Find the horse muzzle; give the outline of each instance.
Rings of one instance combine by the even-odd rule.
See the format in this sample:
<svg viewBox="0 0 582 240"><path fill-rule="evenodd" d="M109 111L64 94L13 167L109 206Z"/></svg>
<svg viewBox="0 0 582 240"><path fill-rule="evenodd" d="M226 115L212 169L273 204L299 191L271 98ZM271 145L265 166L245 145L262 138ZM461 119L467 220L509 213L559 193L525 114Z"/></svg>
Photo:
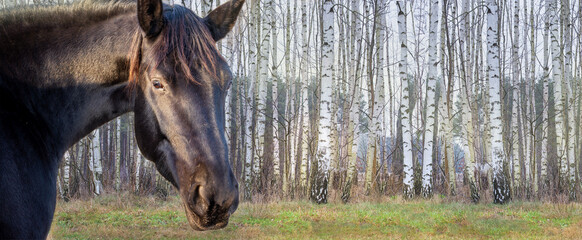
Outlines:
<svg viewBox="0 0 582 240"><path fill-rule="evenodd" d="M192 186L188 194L184 199L184 203L187 217L191 227L196 230L201 231L219 229L226 227L230 217L236 210L239 204L238 193L238 184L235 183L231 189L225 186L219 190L217 190L213 187L194 183Z"/></svg>

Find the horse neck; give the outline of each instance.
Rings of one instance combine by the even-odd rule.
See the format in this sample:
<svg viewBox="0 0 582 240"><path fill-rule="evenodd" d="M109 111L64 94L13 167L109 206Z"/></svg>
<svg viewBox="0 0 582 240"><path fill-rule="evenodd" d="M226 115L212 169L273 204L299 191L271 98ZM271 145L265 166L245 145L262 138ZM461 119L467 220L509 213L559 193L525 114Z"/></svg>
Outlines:
<svg viewBox="0 0 582 240"><path fill-rule="evenodd" d="M9 113L15 124L32 125L35 132L30 134L31 138L41 136L40 141L46 143L47 150L55 152L60 158L66 149L96 128L110 120L133 109L133 101L127 87L128 69L128 55L133 34L137 26L134 13L118 15L106 20L84 26L78 26L65 29L39 31L32 34L28 31L12 33L8 32L0 33L0 38L4 41L21 41L16 47L11 47L7 44L0 44L0 56L0 113ZM6 102L12 102L9 107Z"/></svg>

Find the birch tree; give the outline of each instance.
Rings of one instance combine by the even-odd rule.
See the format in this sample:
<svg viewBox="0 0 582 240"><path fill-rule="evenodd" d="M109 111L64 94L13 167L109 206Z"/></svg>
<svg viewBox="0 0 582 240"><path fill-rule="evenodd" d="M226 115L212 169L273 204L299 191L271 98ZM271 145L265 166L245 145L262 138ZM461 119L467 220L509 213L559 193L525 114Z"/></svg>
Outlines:
<svg viewBox="0 0 582 240"><path fill-rule="evenodd" d="M556 135L556 149L558 169L559 170L558 175L560 180L566 180L565 176L567 176L567 166L566 139L567 130L565 121L566 117L566 112L563 95L562 64L562 52L560 46L560 27L559 23L560 17L558 3L556 0L549 0L547 4L548 10L552 14L550 18L550 42L552 66L552 72L551 85L553 82L554 94L555 123Z"/></svg>
<svg viewBox="0 0 582 240"><path fill-rule="evenodd" d="M292 75L291 56L291 52L292 28L291 24L292 14L291 1L286 1L285 38L285 49L284 53L285 71L284 79L285 83L284 85L282 81L278 82L278 86L277 88L279 92L278 101L278 111L279 137L281 140L279 147L280 147L280 172L282 180L282 189L284 194L288 194L290 191L291 174L292 142L291 140L293 131L291 129L292 125L293 125L289 118L291 114L289 110L292 104L290 100L292 96L290 92L291 87L294 83Z"/></svg>
<svg viewBox="0 0 582 240"><path fill-rule="evenodd" d="M385 71L384 71L386 64L385 48L386 34L386 11L387 5L381 1L375 1L376 15L376 24L375 33L376 37L375 42L377 50L376 53L376 67L375 71L376 77L376 82L374 86L374 105L372 117L376 137L374 163L379 165L379 167L373 167L374 171L371 175L373 181L377 184L377 180L380 178L382 170L382 164L387 165L386 160L386 146L385 115L386 110L385 81ZM383 190L380 185L378 190Z"/></svg>
<svg viewBox="0 0 582 240"><path fill-rule="evenodd" d="M463 144L465 156L465 167L464 171L467 179L470 191L471 199L474 203L478 202L480 198L475 179L475 164L476 160L475 141L474 120L476 117L474 116L475 102L473 98L473 91L472 66L470 62L472 58L472 32L470 27L472 15L470 11L472 1L464 1L462 5L462 11L463 17L460 24L460 35L459 39L460 49L459 53L461 64L460 63L461 81L461 88L464 89L461 94L462 114L461 118L466 125L465 130L466 139Z"/></svg>
<svg viewBox="0 0 582 240"><path fill-rule="evenodd" d="M431 181L432 175L432 166L434 156L433 151L434 147L433 138L433 130L432 128L435 123L435 119L438 114L438 104L435 93L437 82L437 67L438 63L437 56L437 39L439 0L430 0L429 27L429 32L428 53L429 57L428 66L427 93L427 114L425 128L425 140L423 158L422 177L423 193L424 197L428 197L432 195L432 185Z"/></svg>
<svg viewBox="0 0 582 240"><path fill-rule="evenodd" d="M367 115L366 119L368 122L368 127L366 155L365 187L364 185L365 194L370 194L374 184L372 178L377 166L376 162L377 132L374 114L376 103L374 80L375 76L374 71L374 63L375 59L374 55L375 49L375 36L378 18L377 3L372 7L369 5L373 2L364 1L364 11L366 16L372 15L372 20L368 19L365 24L366 25L365 40L367 46L366 51L367 58L365 62L367 73L367 90L368 94L367 105ZM374 13L370 13L373 9Z"/></svg>
<svg viewBox="0 0 582 240"><path fill-rule="evenodd" d="M501 87L499 61L499 55L500 51L499 44L498 15L498 7L495 0L489 0L486 2L487 12L487 67L489 86L489 94L491 98L490 117L491 148L489 156L492 158L493 172L493 190L495 203L506 203L510 198L510 191L504 170L505 158L506 154L504 152L502 138L501 98Z"/></svg>
<svg viewBox="0 0 582 240"><path fill-rule="evenodd" d="M329 166L332 160L332 151L336 150L332 148L331 140L336 137L331 133L334 126L332 112L332 96L334 79L333 78L335 56L334 53L334 13L332 0L324 0L323 5L323 18L322 41L322 62L321 97L320 107L321 111L319 129L319 140L317 158L317 163L318 169L313 169L318 173L312 188L312 200L318 203L327 203L328 173Z"/></svg>
<svg viewBox="0 0 582 240"><path fill-rule="evenodd" d="M561 44L563 49L563 72L562 85L565 89L562 97L564 110L565 132L565 153L567 161L565 163L567 166L567 175L568 188L570 199L576 199L576 186L574 185L576 181L575 150L576 146L574 136L576 128L574 106L576 102L575 90L577 85L572 80L572 45L573 41L571 37L572 25L572 21L570 15L570 0L561 0L562 5L560 9L561 13L562 37L563 44Z"/></svg>
<svg viewBox="0 0 582 240"><path fill-rule="evenodd" d="M257 42L257 27L256 19L258 16L259 4L258 0L250 1L250 14L248 22L250 27L248 27L249 33L248 43L249 49L250 67L249 76L250 80L247 84L245 104L246 108L245 116L245 142L246 146L245 151L245 193L244 195L245 199L250 200L252 196L255 167L254 155L255 147L255 123L256 123L254 106L255 100L256 84L256 80L258 76L258 68L256 59L258 54L259 48Z"/></svg>
<svg viewBox="0 0 582 240"><path fill-rule="evenodd" d="M452 134L453 130L453 106L454 68L454 46L452 42L454 35L449 33L448 8L454 6L451 1L443 1L442 11L441 34L441 45L442 77L440 82L441 88L441 97L443 104L439 104L439 112L441 115L440 130L438 131L442 133L442 140L444 148L443 160L446 189L446 195L456 195L456 177L454 159L454 146Z"/></svg>
<svg viewBox="0 0 582 240"><path fill-rule="evenodd" d="M348 100L344 106L344 112L349 114L346 120L347 122L347 135L345 143L348 161L347 171L345 185L342 194L342 201L347 202L350 198L354 180L354 175L357 175L356 163L357 159L358 145L360 135L359 120L359 110L357 106L360 98L360 82L359 73L360 69L361 45L362 27L358 22L359 16L358 11L360 4L360 0L351 0L351 6L352 12L350 20L350 31L349 44L351 55L349 66L348 89Z"/></svg>
<svg viewBox="0 0 582 240"><path fill-rule="evenodd" d="M301 102L300 100L302 114L301 115L299 135L298 139L300 142L297 147L298 148L297 155L297 164L300 168L298 174L300 181L298 184L300 194L303 194L307 187L308 179L307 171L309 151L308 150L309 145L308 141L309 131L309 125L308 88L309 77L308 72L309 35L308 28L308 9L306 0L301 0L301 18L302 44L301 48L302 50L300 67L301 71Z"/></svg>
<svg viewBox="0 0 582 240"><path fill-rule="evenodd" d="M202 0L201 7L201 16L205 16L209 14L212 9L212 6L213 0Z"/></svg>
<svg viewBox="0 0 582 240"><path fill-rule="evenodd" d="M530 161L531 165L530 169L532 176L531 183L534 197L537 197L539 189L539 184L541 164L541 151L538 152L538 146L541 147L540 131L541 124L538 123L543 121L543 114L540 114L536 106L537 101L536 86L536 66L537 62L536 39L535 19L534 8L534 0L530 0L529 29L530 59L530 96L531 114L533 117L535 112L535 118L532 118L531 125L532 144ZM542 109L544 105L542 97ZM524 34L525 37L528 34Z"/></svg>
<svg viewBox="0 0 582 240"><path fill-rule="evenodd" d="M543 46L543 74L542 78L543 92L543 106L541 134L542 141L541 148L541 158L538 164L538 175L540 176L537 183L540 191L537 193L540 193L543 188L543 184L542 180L547 178L548 159L549 155L548 153L549 123L549 60L550 56L549 49L549 44L548 40L549 36L550 17L551 13L547 6L544 16ZM545 3L549 3L548 1ZM541 197L541 195L537 197Z"/></svg>
<svg viewBox="0 0 582 240"><path fill-rule="evenodd" d="M400 47L400 55L399 70L400 80L402 84L402 97L400 109L402 116L403 146L404 156L403 172L404 176L403 181L403 192L405 197L412 198L414 193L413 188L413 165L412 142L413 140L412 125L410 103L410 82L407 75L408 74L407 70L408 66L407 60L408 50L407 46L406 7L406 3L402 1L396 1L398 20L399 39Z"/></svg>
<svg viewBox="0 0 582 240"><path fill-rule="evenodd" d="M92 159L91 164L92 180L95 187L94 192L96 195L100 195L102 187L101 181L102 173L101 153L100 144L99 139L100 141L100 129L98 129L93 132L93 137L91 140Z"/></svg>
<svg viewBox="0 0 582 240"><path fill-rule="evenodd" d="M266 14L261 22L262 29L261 32L262 39L261 46L261 58L259 66L261 76L259 80L261 82L260 87L260 112L259 125L260 125L258 134L259 140L259 148L262 154L258 157L262 159L260 164L261 172L261 188L266 194L271 190L275 175L274 172L275 143L273 123L274 109L273 98L274 100L273 85L275 79L273 75L276 71L276 67L273 72L274 65L269 64L269 56L274 53L271 52L271 45L277 45L271 42L272 35L275 28L274 23L270 20L274 17L272 8L274 8L273 0L266 0L264 6Z"/></svg>
<svg viewBox="0 0 582 240"><path fill-rule="evenodd" d="M511 131L511 162L513 171L512 172L512 180L511 185L513 190L512 191L516 197L521 196L521 174L526 174L521 171L523 164L523 139L521 130L521 121L519 111L519 106L520 102L518 97L521 83L521 71L520 67L519 44L520 37L519 24L519 0L514 0L513 5L513 27L511 52L512 62L512 86L513 84L512 93L512 109L511 122L512 126Z"/></svg>

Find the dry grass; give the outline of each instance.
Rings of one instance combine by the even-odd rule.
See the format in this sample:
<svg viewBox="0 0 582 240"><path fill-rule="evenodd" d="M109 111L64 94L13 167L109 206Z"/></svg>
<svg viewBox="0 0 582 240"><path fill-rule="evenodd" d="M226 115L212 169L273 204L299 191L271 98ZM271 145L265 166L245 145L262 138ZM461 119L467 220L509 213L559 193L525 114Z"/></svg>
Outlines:
<svg viewBox="0 0 582 240"><path fill-rule="evenodd" d="M512 203L506 205L454 203L435 197L431 200L418 200L406 201L400 198L376 198L370 203L363 202L350 204L332 203L324 205L316 205L306 202L243 203L232 218L228 227L222 230L203 232L194 232L188 225L180 201L177 197L169 197L167 201L129 195L107 196L85 201L58 202L51 234L53 239L263 239L391 239L396 238L435 239L575 239L582 236L582 204Z"/></svg>

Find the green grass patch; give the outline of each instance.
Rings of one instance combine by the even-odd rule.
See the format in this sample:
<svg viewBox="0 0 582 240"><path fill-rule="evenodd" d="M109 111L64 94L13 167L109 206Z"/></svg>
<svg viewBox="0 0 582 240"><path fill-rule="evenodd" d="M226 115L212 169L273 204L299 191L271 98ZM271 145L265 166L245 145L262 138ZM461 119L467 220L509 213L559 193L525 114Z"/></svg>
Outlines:
<svg viewBox="0 0 582 240"><path fill-rule="evenodd" d="M286 202L263 204L242 203L225 229L205 232L196 232L189 227L179 198L173 197L166 201L128 196L106 196L87 201L58 202L50 237L57 239L257 239L391 239L395 238L432 239L575 239L582 235L582 204L557 205L538 203L512 203L505 205L483 204L441 203L434 201L415 201L407 202L392 200L381 203L369 203L347 204L334 203L323 205L317 205L307 202Z"/></svg>

